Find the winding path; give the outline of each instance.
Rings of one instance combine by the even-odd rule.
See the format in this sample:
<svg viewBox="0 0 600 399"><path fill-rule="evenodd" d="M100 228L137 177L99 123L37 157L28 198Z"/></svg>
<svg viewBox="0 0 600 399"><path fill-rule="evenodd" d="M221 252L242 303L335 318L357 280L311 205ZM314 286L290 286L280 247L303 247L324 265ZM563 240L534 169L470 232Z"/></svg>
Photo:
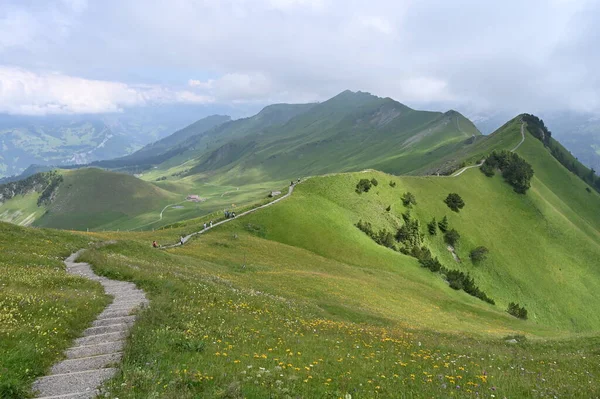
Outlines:
<svg viewBox="0 0 600 399"><path fill-rule="evenodd" d="M236 190L233 190L227 191L221 194L221 198L222 197L226 194L234 192L239 191L239 187L236 187Z"/></svg>
<svg viewBox="0 0 600 399"><path fill-rule="evenodd" d="M485 159L474 165L465 167L460 170L451 176L452 177L457 177L459 176L467 170L473 168L478 168L482 166L485 161ZM522 138L521 141L509 152L514 152L524 143L525 139L525 134L524 130L525 124L522 120L521 123L521 127L520 129Z"/></svg>
<svg viewBox="0 0 600 399"><path fill-rule="evenodd" d="M179 203L170 204L164 207L161 211L158 219L154 221L128 230L129 231L134 231L141 228L160 222L162 220L164 211L170 207L179 205L187 201L188 200L183 200L185 201L177 202Z"/></svg>
<svg viewBox="0 0 600 399"><path fill-rule="evenodd" d="M66 359L54 365L47 376L36 379L31 390L36 393L36 398L51 399L86 399L96 397L99 393L98 389L101 384L115 375L117 369L113 366L121 360L123 347L129 331L135 320L134 310L145 306L149 303L143 291L139 289L132 283L113 280L95 274L88 263L77 263L76 260L83 250L74 253L64 261L68 273L84 277L98 282L103 286L106 293L114 297L113 302L104 309L88 329L83 332L83 336L75 340L73 346L65 351Z"/></svg>
<svg viewBox="0 0 600 399"><path fill-rule="evenodd" d="M298 183L294 184L289 186L288 193L264 205L253 208L238 215L237 214L235 218L225 219L213 224L212 226L207 226L206 228L183 237L183 243L179 242L175 244L168 245L159 247L162 249L166 249L180 246L184 244L195 235L200 235L213 228L223 224L239 218L256 211L270 206L289 197L292 193L295 187Z"/></svg>

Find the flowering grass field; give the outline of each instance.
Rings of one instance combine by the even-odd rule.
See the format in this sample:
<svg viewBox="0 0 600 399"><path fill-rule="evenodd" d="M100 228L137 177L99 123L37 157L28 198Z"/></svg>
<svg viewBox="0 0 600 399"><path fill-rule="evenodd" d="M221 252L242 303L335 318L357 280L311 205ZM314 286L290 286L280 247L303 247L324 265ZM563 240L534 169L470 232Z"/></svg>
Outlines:
<svg viewBox="0 0 600 399"><path fill-rule="evenodd" d="M109 384L110 393L116 397L215 398L247 398L328 397L334 398L415 397L574 397L589 398L599 395L596 380L600 374L598 346L600 339L583 337L558 341L526 340L507 344L505 337L487 337L438 333L401 326L389 320L358 313L337 313L322 308L320 297L296 299L250 288L251 284L238 283L226 278L226 274L238 274L240 281L254 273L250 266L218 275L213 274L214 264L192 257L147 250L143 245L123 243L87 253L85 259L94 264L99 272L112 277L135 281L148 291L153 305L142 314L134 329L119 376Z"/></svg>
<svg viewBox="0 0 600 399"><path fill-rule="evenodd" d="M71 276L64 271L63 259L71 253L87 245L89 240L69 233L48 230L26 229L0 222L0 398L24 398L35 376L43 375L46 370L88 325L110 300L103 293L100 285L85 279Z"/></svg>

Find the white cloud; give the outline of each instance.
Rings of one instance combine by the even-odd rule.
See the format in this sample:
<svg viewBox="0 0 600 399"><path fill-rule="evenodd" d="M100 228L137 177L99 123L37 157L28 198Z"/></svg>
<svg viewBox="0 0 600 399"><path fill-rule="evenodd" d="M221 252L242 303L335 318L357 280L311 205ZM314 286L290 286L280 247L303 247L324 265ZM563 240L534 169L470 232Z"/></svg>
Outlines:
<svg viewBox="0 0 600 399"><path fill-rule="evenodd" d="M367 28L371 29L377 32L388 35L394 33L394 29L391 23L386 19L382 17L378 16L363 16L360 20L361 24Z"/></svg>
<svg viewBox="0 0 600 399"><path fill-rule="evenodd" d="M600 37L600 3L586 0L543 0L494 2L475 0L457 0L450 2L435 0L230 0L209 1L175 0L168 2L137 0L109 0L87 3L82 0L63 0L36 7L19 0L0 0L0 31L15 33L0 36L0 54L2 62L30 70L61 70L65 75L93 77L122 82L176 82L187 87L177 95L163 88L170 102L185 98L196 101L235 102L309 101L327 98L345 89L362 90L394 98L409 105L426 107L428 102L448 102L453 107L465 103L481 107L516 109L520 111L546 109L600 109L600 83L596 71L600 70L600 53L597 48ZM143 101L148 92L130 83L124 86L141 95ZM197 76L216 76L211 81Z"/></svg>
<svg viewBox="0 0 600 399"><path fill-rule="evenodd" d="M18 68L0 66L0 113L36 115L57 114L93 113L119 112L123 107L145 105L155 103L171 103L175 102L190 103L209 103L213 101L212 97L205 96L185 90L181 91L173 90L154 85L133 85L117 82L84 79L53 72L36 73Z"/></svg>

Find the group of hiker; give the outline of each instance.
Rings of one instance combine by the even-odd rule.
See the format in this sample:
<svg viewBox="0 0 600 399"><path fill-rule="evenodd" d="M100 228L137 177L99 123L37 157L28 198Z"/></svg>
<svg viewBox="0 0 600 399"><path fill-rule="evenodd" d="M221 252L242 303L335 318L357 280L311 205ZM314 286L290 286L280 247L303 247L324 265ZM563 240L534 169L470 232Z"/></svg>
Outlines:
<svg viewBox="0 0 600 399"><path fill-rule="evenodd" d="M230 211L226 210L225 209L224 214L225 218L227 219L231 218L235 218L236 216L235 212Z"/></svg>
<svg viewBox="0 0 600 399"><path fill-rule="evenodd" d="M236 216L235 212L227 210L225 210L224 213L225 219L235 218ZM213 221L211 220L207 225L206 221L203 225L203 230L206 230L208 228L212 228L213 226ZM296 181L292 181L290 182L290 186L292 186L300 182L300 178L299 177ZM156 242L158 241L153 241L152 244L153 248L158 248L161 246ZM180 245L184 245L185 241L184 237L182 236L181 235L179 243Z"/></svg>

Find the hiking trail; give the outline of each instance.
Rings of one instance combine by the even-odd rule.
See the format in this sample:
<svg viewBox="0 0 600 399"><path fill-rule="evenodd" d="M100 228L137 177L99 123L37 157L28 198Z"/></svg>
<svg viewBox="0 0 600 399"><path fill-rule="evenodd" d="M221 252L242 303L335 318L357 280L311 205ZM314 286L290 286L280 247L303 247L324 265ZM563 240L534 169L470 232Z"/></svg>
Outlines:
<svg viewBox="0 0 600 399"><path fill-rule="evenodd" d="M460 170L451 176L452 177L457 177L459 176L467 170L473 168L478 168L482 166L485 161L485 159L474 165L465 167ZM520 130L522 138L520 142L511 150L509 151L514 153L524 142L525 140L525 134L524 130L525 124L522 120L521 122L521 126Z"/></svg>
<svg viewBox="0 0 600 399"><path fill-rule="evenodd" d="M289 186L288 193L268 203L249 210L237 215L233 218L225 219L213 224L212 226L207 225L206 228L183 237L183 243L177 243L159 247L162 249L167 249L176 247L181 246L194 236L202 234L213 228L223 224L239 218L256 211L270 206L289 197L292 193L295 186L299 183L295 183Z"/></svg>
<svg viewBox="0 0 600 399"><path fill-rule="evenodd" d="M95 274L88 263L79 263L75 261L84 250L82 249L69 256L64 262L68 273L99 282L103 287L106 293L114 297L113 302L106 307L97 317L90 327L84 331L82 337L76 339L71 347L65 351L66 359L54 364L48 375L38 378L32 386L32 390L38 399L86 399L96 397L99 393L98 389L103 382L113 377L118 370L114 366L121 360L122 352L128 333L136 318L134 311L145 306L149 303L144 292L136 287L134 283L112 280Z"/></svg>

